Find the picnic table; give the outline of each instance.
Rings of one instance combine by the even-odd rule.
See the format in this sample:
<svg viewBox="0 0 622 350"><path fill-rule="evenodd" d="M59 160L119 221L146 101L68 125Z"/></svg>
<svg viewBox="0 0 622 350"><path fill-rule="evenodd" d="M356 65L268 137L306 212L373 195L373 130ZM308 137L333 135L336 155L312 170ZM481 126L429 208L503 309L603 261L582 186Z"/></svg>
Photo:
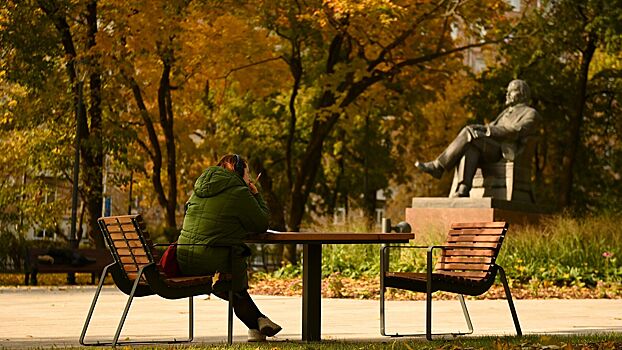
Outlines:
<svg viewBox="0 0 622 350"><path fill-rule="evenodd" d="M299 232L280 232L251 235L246 241L247 243L282 244L303 244L303 272L302 313L302 341L321 341L321 281L322 259L322 244L369 244L408 243L415 235L411 233L345 233Z"/></svg>

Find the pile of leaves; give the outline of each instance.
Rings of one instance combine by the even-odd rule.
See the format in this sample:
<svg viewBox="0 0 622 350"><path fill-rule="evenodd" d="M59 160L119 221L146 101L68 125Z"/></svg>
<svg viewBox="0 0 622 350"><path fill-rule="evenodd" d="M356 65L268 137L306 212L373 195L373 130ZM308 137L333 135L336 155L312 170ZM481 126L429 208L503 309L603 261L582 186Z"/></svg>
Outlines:
<svg viewBox="0 0 622 350"><path fill-rule="evenodd" d="M622 299L622 283L599 283L596 287L590 288L573 285L565 286L532 283L511 285L512 295L517 299L594 299L601 298ZM379 277L361 277L354 279L336 273L322 279L322 297L329 298L379 299ZM265 295L293 296L302 295L302 278L276 278L263 274L257 274L251 279L249 292L252 294ZM389 289L386 295L389 300L425 300L425 294L393 289ZM505 295L501 283L496 283L488 292L472 299L504 299ZM436 299L456 299L454 294L439 292L434 294Z"/></svg>

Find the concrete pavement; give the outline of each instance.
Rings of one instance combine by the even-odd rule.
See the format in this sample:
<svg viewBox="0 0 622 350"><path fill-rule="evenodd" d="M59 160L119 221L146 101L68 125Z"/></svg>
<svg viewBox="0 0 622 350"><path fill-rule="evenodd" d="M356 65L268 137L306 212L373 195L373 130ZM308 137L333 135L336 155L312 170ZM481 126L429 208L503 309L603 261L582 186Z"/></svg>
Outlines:
<svg viewBox="0 0 622 350"><path fill-rule="evenodd" d="M0 347L15 348L66 346L77 346L83 323L96 288L95 287L0 287ZM597 299L593 300L514 300L524 334L568 334L577 333L622 332L622 300ZM135 299L120 339L182 338L188 335L188 300L168 300L153 296ZM379 335L379 302L375 300L322 299L322 339L380 341L391 339ZM506 300L467 300L476 336L485 335L513 335L515 332ZM222 343L226 341L226 303L214 297L208 299L204 297L195 297L195 343ZM301 339L301 297L253 296L263 313L284 327L275 339L297 341ZM95 339L110 340L114 333L127 298L113 287L106 286L100 297L87 337L87 341ZM421 301L392 301L387 303L387 331L400 333L424 331L425 304ZM467 330L459 302L455 301L434 301L433 306L433 332ZM246 342L246 327L236 319L234 323L234 342Z"/></svg>

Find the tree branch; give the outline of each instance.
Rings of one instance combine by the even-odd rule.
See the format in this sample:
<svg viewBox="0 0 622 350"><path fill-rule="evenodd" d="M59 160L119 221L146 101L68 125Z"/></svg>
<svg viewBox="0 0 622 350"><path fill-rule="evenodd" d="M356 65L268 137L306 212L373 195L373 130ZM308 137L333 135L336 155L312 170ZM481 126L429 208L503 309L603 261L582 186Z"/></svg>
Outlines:
<svg viewBox="0 0 622 350"><path fill-rule="evenodd" d="M241 66L230 69L224 76L218 77L215 79L224 79L226 80L232 73L254 66L269 62L279 60L284 58L281 56L277 56L279 57L274 57L254 62Z"/></svg>
<svg viewBox="0 0 622 350"><path fill-rule="evenodd" d="M386 55L395 48L404 43L415 31L418 26L422 23L430 16L440 9L447 0L441 0L433 9L426 13L422 15L413 23L411 27L403 32L397 36L395 40L383 48L376 58L369 64L367 70L371 71L381 63L385 62Z"/></svg>

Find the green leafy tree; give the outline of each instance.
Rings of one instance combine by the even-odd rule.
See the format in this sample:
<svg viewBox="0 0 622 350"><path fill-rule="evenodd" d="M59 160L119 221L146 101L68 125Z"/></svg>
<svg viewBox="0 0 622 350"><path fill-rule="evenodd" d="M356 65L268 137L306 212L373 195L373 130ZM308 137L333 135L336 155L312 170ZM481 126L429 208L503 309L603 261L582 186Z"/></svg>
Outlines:
<svg viewBox="0 0 622 350"><path fill-rule="evenodd" d="M620 175L614 170L619 163L618 120L618 108L620 80L619 67L612 64L619 52L622 35L622 26L619 19L622 14L622 4L618 1L583 1L564 0L560 1L546 1L539 7L530 8L518 29L518 38L507 42L500 51L500 63L482 76L482 89L473 100L479 120L490 119L494 112L501 110L503 87L513 78L525 79L531 86L535 105L544 118L544 130L546 137L542 139L538 156L537 177L545 186L538 192L550 202L563 207L571 206L582 207L608 192L602 187Z"/></svg>
<svg viewBox="0 0 622 350"><path fill-rule="evenodd" d="M34 105L50 107L46 110L33 110L34 114L26 114L22 116L30 121L29 127L46 128L47 116L63 113L73 113L72 123L77 134L79 152L81 156L81 195L87 207L89 235L98 247L104 247L103 238L98 233L97 218L101 216L102 198L102 173L103 153L102 144L101 75L97 61L90 50L94 47L97 31L97 1L65 2L67 1L42 0L21 2L10 1L4 2L1 6L3 60L2 69L7 73L7 80L18 83L29 89L30 99L37 101L57 94L50 91L54 89L66 89L71 102L71 109L67 110L61 103L55 108L52 103ZM56 72L62 68L65 75L61 78ZM65 100L62 96L59 102Z"/></svg>
<svg viewBox="0 0 622 350"><path fill-rule="evenodd" d="M257 28L266 28L271 35L279 39L279 44L269 48L287 65L289 90L278 89L279 93L272 96L280 105L279 113L286 112L287 119L277 122L287 132L277 146L283 154L282 161L285 180L278 183L286 186L287 230L298 231L308 206L310 195L316 191L326 165L323 161L340 133L349 129L340 125L357 114L356 104L359 99L392 94L386 91L411 89L430 95L423 83L438 80L431 86L442 86L450 76L445 70L467 49L499 42L509 33L503 14L507 6L503 1L470 2L440 1L421 1L414 6L409 2L342 1L290 1L277 3L256 1L248 17L255 22ZM452 28L461 25L466 36L474 41L455 41L451 34ZM286 248L285 261L296 262L295 254Z"/></svg>

